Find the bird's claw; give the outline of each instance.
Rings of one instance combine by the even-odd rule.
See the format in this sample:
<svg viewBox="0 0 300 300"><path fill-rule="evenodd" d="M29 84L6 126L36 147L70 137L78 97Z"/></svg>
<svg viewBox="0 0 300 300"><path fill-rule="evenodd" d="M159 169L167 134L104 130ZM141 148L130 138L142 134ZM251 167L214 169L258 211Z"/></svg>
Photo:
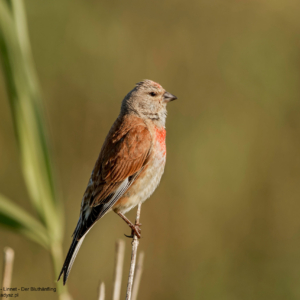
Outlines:
<svg viewBox="0 0 300 300"><path fill-rule="evenodd" d="M131 230L131 234L130 236L125 234L124 233L125 237L132 238L133 238L135 234L138 238L139 240L141 237L141 230L140 226L143 224L139 224L139 223L131 227L132 231Z"/></svg>

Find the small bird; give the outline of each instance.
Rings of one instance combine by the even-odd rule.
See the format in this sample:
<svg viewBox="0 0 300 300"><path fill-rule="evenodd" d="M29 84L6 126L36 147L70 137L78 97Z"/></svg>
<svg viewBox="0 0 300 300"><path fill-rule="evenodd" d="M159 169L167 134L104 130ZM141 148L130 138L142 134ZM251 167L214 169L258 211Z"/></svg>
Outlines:
<svg viewBox="0 0 300 300"><path fill-rule="evenodd" d="M117 214L128 224L132 231L131 236L135 234L139 239L141 235L140 224L134 225L124 214L151 196L158 185L163 174L166 160L166 147L165 140L166 134L165 125L167 113L166 107L169 102L178 98L168 92L159 84L150 80L145 80L136 84L135 88L128 93L122 101L120 113L110 130L105 140L93 170L82 200L79 219L73 235L73 239L58 279L58 281L63 273L63 284L65 285L76 256L85 237L94 224L108 212L112 210Z"/></svg>

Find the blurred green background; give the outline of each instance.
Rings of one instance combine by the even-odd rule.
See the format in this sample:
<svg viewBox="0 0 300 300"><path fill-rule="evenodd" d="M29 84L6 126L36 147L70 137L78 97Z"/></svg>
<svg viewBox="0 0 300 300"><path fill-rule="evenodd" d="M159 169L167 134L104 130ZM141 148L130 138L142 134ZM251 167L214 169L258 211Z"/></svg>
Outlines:
<svg viewBox="0 0 300 300"><path fill-rule="evenodd" d="M143 237L138 250L145 250L145 267L138 299L186 299L227 300L300 299L300 201L300 103L300 2L295 0L277 1L266 0L192 1L85 1L73 0L49 1L25 0L33 54L42 88L46 111L46 121L50 134L59 191L64 202L66 229L64 241L64 255L71 242L71 236L78 218L81 198L106 134L119 112L121 100L137 81L147 78L156 81L179 98L168 106L167 132L167 163L165 173L158 189L142 208ZM96 299L100 279L105 281L109 298L112 286L115 240L130 232L124 222L114 214L108 214L89 233L79 253L68 281L69 291L75 299ZM0 191L33 214L22 176L3 75L0 71ZM16 252L12 286L55 286L50 258L47 252L36 244L0 227L0 249L10 245ZM124 294L128 273L131 240L127 239L123 283ZM22 299L41 299L41 292L21 294ZM42 293L43 299L57 299L56 293ZM133 210L127 215L133 220L136 214Z"/></svg>

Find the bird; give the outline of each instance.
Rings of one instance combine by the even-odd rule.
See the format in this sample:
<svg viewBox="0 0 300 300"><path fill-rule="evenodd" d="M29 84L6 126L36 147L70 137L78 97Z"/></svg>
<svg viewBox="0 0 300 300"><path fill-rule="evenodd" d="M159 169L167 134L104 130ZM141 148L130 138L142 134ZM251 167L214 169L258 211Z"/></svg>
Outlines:
<svg viewBox="0 0 300 300"><path fill-rule="evenodd" d="M124 215L130 210L150 197L159 184L164 171L166 160L166 131L165 127L167 112L167 104L171 101L178 99L174 95L168 92L158 83L148 79L140 82L123 98L119 115L113 124L106 137L92 172L86 189L81 202L80 214L78 222L73 234L73 239L58 279L63 275L63 285L65 285L77 254L87 234L95 224L99 220L109 211L113 211L127 223L131 229L131 237L135 234L139 239L141 235L140 224L135 225Z"/></svg>

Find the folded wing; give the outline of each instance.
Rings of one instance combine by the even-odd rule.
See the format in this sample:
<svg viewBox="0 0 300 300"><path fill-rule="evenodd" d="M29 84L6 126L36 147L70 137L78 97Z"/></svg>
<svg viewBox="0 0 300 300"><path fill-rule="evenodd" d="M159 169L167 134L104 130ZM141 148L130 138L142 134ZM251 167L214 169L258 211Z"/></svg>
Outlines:
<svg viewBox="0 0 300 300"><path fill-rule="evenodd" d="M117 120L113 126L106 139L94 168L90 182L84 195L81 212L81 223L80 234L76 237L79 238L100 218L118 201L138 176L145 166L149 158L152 146L152 140L151 135L147 127L140 118L128 116L120 120Z"/></svg>

